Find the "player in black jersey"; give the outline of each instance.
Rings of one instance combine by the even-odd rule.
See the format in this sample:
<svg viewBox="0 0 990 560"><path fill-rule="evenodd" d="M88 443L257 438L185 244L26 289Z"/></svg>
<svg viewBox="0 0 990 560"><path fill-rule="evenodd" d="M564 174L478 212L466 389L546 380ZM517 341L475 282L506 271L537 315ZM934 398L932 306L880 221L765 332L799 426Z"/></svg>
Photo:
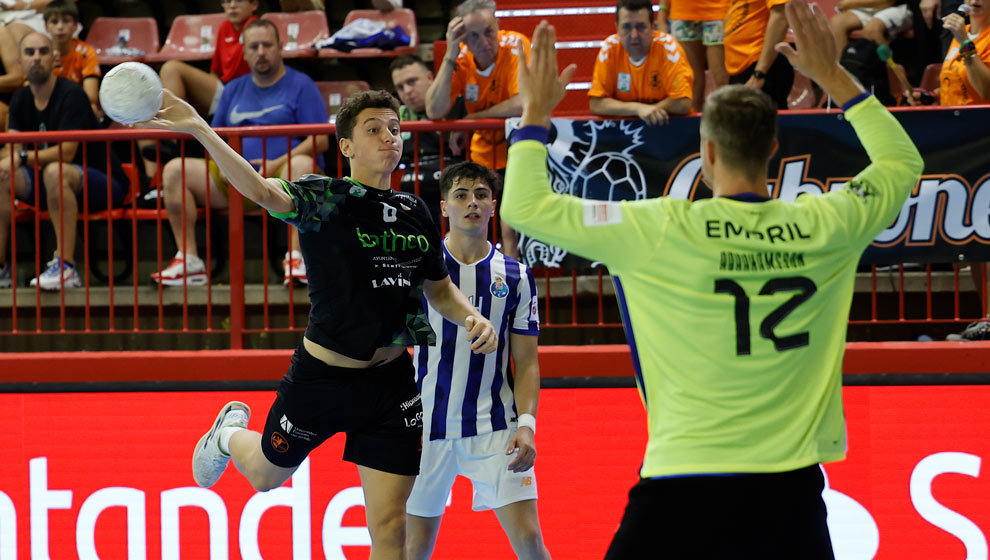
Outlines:
<svg viewBox="0 0 990 560"><path fill-rule="evenodd" d="M422 411L407 345L430 343L435 337L419 303L422 295L450 321L466 326L474 353L490 353L499 345L495 329L448 279L438 231L421 199L389 189L390 177L402 153L397 102L385 91L364 92L345 102L336 119L338 147L350 163L351 176L340 180L310 174L294 182L265 178L220 138L190 105L166 91L163 106L156 118L140 126L187 132L203 144L233 187L277 217L299 228L302 252L309 268L310 322L270 410L263 435L246 429L250 411L244 403L232 402L223 407L210 431L200 439L193 456L193 478L205 488L215 484L231 459L256 490L265 491L283 485L312 449L337 432L348 433L343 458L358 465L365 495L367 522L372 538L371 558L404 558L405 502L419 469Z"/></svg>

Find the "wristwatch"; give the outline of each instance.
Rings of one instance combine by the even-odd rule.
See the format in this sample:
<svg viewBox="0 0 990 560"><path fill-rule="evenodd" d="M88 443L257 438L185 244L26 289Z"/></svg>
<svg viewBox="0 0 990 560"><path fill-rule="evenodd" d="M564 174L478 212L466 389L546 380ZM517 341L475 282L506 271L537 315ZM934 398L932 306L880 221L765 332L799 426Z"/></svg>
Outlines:
<svg viewBox="0 0 990 560"><path fill-rule="evenodd" d="M757 69L754 69L752 76L758 79L765 80L767 76L767 74Z"/></svg>
<svg viewBox="0 0 990 560"><path fill-rule="evenodd" d="M23 149L18 152L20 160L21 165L23 166L27 164L28 156L28 151Z"/></svg>

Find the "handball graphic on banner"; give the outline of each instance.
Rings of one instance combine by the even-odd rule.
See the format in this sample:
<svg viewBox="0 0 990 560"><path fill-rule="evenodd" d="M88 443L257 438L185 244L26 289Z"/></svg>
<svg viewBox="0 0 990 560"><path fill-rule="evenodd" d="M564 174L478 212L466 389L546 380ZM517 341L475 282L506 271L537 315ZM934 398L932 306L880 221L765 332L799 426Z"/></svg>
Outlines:
<svg viewBox="0 0 990 560"><path fill-rule="evenodd" d="M154 117L161 107L163 99L162 85L157 73L147 65L137 62L124 62L114 67L103 77L99 92L99 98L102 108L111 119L119 123L127 125L147 121Z"/></svg>

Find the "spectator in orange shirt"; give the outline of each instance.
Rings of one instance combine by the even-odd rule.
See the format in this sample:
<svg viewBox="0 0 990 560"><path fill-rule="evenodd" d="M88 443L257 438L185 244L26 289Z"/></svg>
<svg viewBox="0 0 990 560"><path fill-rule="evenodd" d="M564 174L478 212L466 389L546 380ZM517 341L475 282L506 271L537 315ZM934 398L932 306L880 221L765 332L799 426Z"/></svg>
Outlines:
<svg viewBox="0 0 990 560"><path fill-rule="evenodd" d="M458 97L463 97L468 119L517 117L521 115L522 105L518 94L517 75L518 57L521 51L528 58L530 43L525 36L517 32L500 30L495 15L495 2L491 0L467 0L457 7L446 33L447 52L433 82L427 92L426 112L430 119L442 119L448 114ZM474 132L471 141L471 160L497 171L503 176L507 161L507 145L504 130L480 130ZM503 253L518 259L518 235L503 222L501 228Z"/></svg>
<svg viewBox="0 0 990 560"><path fill-rule="evenodd" d="M654 30L651 0L618 0L616 7L616 33L606 38L596 60L591 88L588 93L591 113L603 116L637 116L651 125L660 125L668 122L670 114L685 114L690 112L694 75L681 46L667 33Z"/></svg>
<svg viewBox="0 0 990 560"><path fill-rule="evenodd" d="M970 16L972 24L965 26L965 20L957 13L950 14L943 19L943 26L952 33L953 39L941 69L940 76L939 104L948 106L955 105L990 104L990 8L984 5L982 0L965 0L971 8Z"/></svg>
<svg viewBox="0 0 990 560"><path fill-rule="evenodd" d="M785 40L788 27L784 10L788 0L731 0L725 21L724 32L725 63L731 84L741 83L767 93L777 104L779 109L788 109L788 96L793 85L794 71L784 56L779 56L773 46Z"/></svg>
<svg viewBox="0 0 990 560"><path fill-rule="evenodd" d="M99 106L98 94L101 75L99 63L95 49L88 44L73 36L79 24L79 12L76 2L69 0L54 0L45 7L43 14L47 32L52 38L56 48L58 63L53 72L56 76L68 79L82 86L98 119L102 119L102 111Z"/></svg>
<svg viewBox="0 0 990 560"><path fill-rule="evenodd" d="M706 68L712 72L713 82L716 89L728 83L728 75L725 69L725 63L723 43L724 37L724 21L728 6L728 0L666 0L667 4L662 0L658 7L657 28L662 31L668 30L668 12L670 33L680 44L684 50L695 77L692 93L692 107L695 112L701 112L704 101L706 84L705 73Z"/></svg>

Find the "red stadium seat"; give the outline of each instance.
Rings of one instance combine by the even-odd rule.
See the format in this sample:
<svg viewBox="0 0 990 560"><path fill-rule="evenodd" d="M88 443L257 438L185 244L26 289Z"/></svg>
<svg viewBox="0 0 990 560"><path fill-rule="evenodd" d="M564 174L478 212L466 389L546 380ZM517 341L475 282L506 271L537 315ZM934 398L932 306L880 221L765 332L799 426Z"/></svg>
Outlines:
<svg viewBox="0 0 990 560"><path fill-rule="evenodd" d="M131 18L99 17L94 20L85 38L85 42L91 45L96 50L100 64L114 65L127 61L143 61L146 56L120 56L104 54L107 49L118 44L119 38L123 35L126 39L126 46L143 50L147 54L157 53L159 49L159 38L157 22L154 18Z"/></svg>
<svg viewBox="0 0 990 560"><path fill-rule="evenodd" d="M389 26L400 25L410 37L410 46L402 46L389 50L384 50L377 48L361 48L352 50L349 53L330 48L319 49L319 58L360 58L383 57L391 58L406 54L414 54L418 51L419 40L415 14L411 9L401 8L385 13L375 10L353 10L349 12L344 22L345 26L355 20L361 18L377 21L385 21Z"/></svg>
<svg viewBox="0 0 990 560"><path fill-rule="evenodd" d="M940 74L942 66L942 63L936 63L926 66L921 79L920 87L932 91L940 87Z"/></svg>
<svg viewBox="0 0 990 560"><path fill-rule="evenodd" d="M544 8L563 8L572 7L576 5L587 6L602 6L614 8L616 2L607 0L542 0L536 7L541 9ZM524 9L534 9L534 2L527 0L499 0L498 5L499 11L511 9L515 10Z"/></svg>
<svg viewBox="0 0 990 560"><path fill-rule="evenodd" d="M318 81L316 84L320 91L323 98L327 105L327 110L331 118L336 114L343 102L355 94L361 91L366 91L370 89L369 83L363 81Z"/></svg>
<svg viewBox="0 0 990 560"><path fill-rule="evenodd" d="M215 47L219 26L226 18L222 12L213 14L191 15L179 16L173 20L164 45L158 53L146 55L145 60L151 62L162 62L173 59L182 60L206 60L212 58Z"/></svg>
<svg viewBox="0 0 990 560"><path fill-rule="evenodd" d="M583 116L590 115L589 100L587 87L580 89L568 89L564 97L553 111L553 116L557 117L568 116Z"/></svg>
<svg viewBox="0 0 990 560"><path fill-rule="evenodd" d="M276 12L270 12L263 15L263 19L273 22L278 28L283 46L282 55L286 58L311 57L316 55L315 43L330 37L329 27L325 11L311 10L307 11L286 13Z"/></svg>
<svg viewBox="0 0 990 560"><path fill-rule="evenodd" d="M447 47L447 42L444 40L438 40L433 43L433 55L434 74L438 73L440 65L446 53Z"/></svg>
<svg viewBox="0 0 990 560"><path fill-rule="evenodd" d="M508 7L500 1L497 13L500 29L516 31L530 37L538 23L545 19L555 27L558 41L583 40L602 40L615 32L615 4L596 1L578 1L562 5L549 5L545 2L535 9L532 5L521 7Z"/></svg>
<svg viewBox="0 0 990 560"><path fill-rule="evenodd" d="M593 41L578 41L568 42L558 41L558 65L561 70L571 64L576 64L577 68L572 81L591 81L593 75L596 59L601 47L601 40Z"/></svg>

